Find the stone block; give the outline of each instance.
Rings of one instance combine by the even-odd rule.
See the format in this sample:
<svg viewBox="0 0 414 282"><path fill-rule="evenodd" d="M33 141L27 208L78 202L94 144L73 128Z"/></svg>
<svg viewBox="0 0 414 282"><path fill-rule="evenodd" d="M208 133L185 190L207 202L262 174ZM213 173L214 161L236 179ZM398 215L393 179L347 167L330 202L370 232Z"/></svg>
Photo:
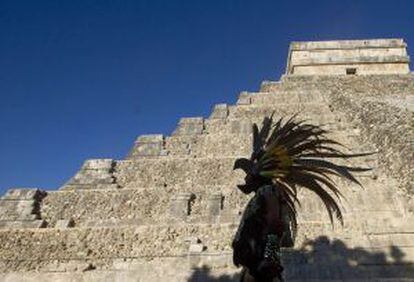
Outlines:
<svg viewBox="0 0 414 282"><path fill-rule="evenodd" d="M64 185L64 189L78 189L76 188L85 189L92 188L96 189L95 185L100 184L109 185L114 183L115 179L113 176L113 171L116 164L115 160L109 159L90 159L85 161L80 170Z"/></svg>
<svg viewBox="0 0 414 282"><path fill-rule="evenodd" d="M171 198L170 205L170 215L175 218L180 219L186 219L189 214L190 216L190 201L194 198L194 194L190 193L181 193Z"/></svg>
<svg viewBox="0 0 414 282"><path fill-rule="evenodd" d="M208 196L208 210L209 216L218 216L220 213L222 209L222 207L223 195L220 193L215 193Z"/></svg>
<svg viewBox="0 0 414 282"><path fill-rule="evenodd" d="M203 244L191 244L189 248L189 253L192 254L202 253L204 251L205 247L204 248Z"/></svg>
<svg viewBox="0 0 414 282"><path fill-rule="evenodd" d="M0 220L31 220L36 218L36 202L32 200L0 200Z"/></svg>
<svg viewBox="0 0 414 282"><path fill-rule="evenodd" d="M55 260L48 264L45 268L48 272L64 272L62 273L71 272L82 272L94 269L94 267L91 263L82 261L75 260L69 261L61 261Z"/></svg>
<svg viewBox="0 0 414 282"><path fill-rule="evenodd" d="M82 167L82 169L91 170L99 170L110 171L112 170L114 161L111 159L90 159L85 161Z"/></svg>
<svg viewBox="0 0 414 282"><path fill-rule="evenodd" d="M234 120L230 122L230 132L233 134L250 134L252 131L252 122L249 120Z"/></svg>
<svg viewBox="0 0 414 282"><path fill-rule="evenodd" d="M129 156L129 158L131 158L139 156L159 156L163 154L164 144L164 136L160 134L153 134L149 135L145 135L139 136L135 142L135 144Z"/></svg>
<svg viewBox="0 0 414 282"><path fill-rule="evenodd" d="M173 133L172 135L193 135L202 134L202 133L204 129L204 119L201 117L194 117L192 118L181 118L179 122L179 124L177 128Z"/></svg>
<svg viewBox="0 0 414 282"><path fill-rule="evenodd" d="M104 227L112 227L133 226L137 226L142 225L142 220L138 219L120 219L114 218L112 219L103 219L105 220L100 219L96 219L88 220L82 224L81 225L82 227L86 227L90 228L91 227L95 228Z"/></svg>
<svg viewBox="0 0 414 282"><path fill-rule="evenodd" d="M197 244L201 243L201 241L198 237L194 236L188 236L190 237L186 237L184 240L185 242L189 242L191 244Z"/></svg>
<svg viewBox="0 0 414 282"><path fill-rule="evenodd" d="M260 92L274 92L278 91L282 87L282 83L278 81L262 81L261 85L260 86Z"/></svg>
<svg viewBox="0 0 414 282"><path fill-rule="evenodd" d="M65 219L63 220L58 220L56 223L55 228L62 229L64 229L74 227L74 223L73 219Z"/></svg>
<svg viewBox="0 0 414 282"><path fill-rule="evenodd" d="M251 103L251 95L247 92L241 92L239 95L239 97L236 104L239 105L250 105Z"/></svg>
<svg viewBox="0 0 414 282"><path fill-rule="evenodd" d="M14 189L9 189L6 193L2 198L2 199L7 200L33 200L41 198L45 195L45 192L37 188L12 188Z"/></svg>
<svg viewBox="0 0 414 282"><path fill-rule="evenodd" d="M228 117L229 113L228 105L224 103L225 104L216 104L211 115L210 114L210 119L224 119Z"/></svg>
<svg viewBox="0 0 414 282"><path fill-rule="evenodd" d="M35 214L35 202L33 201L18 201L16 206L18 214L20 214L21 217L24 218L33 214L34 212Z"/></svg>
<svg viewBox="0 0 414 282"><path fill-rule="evenodd" d="M6 228L15 229L13 228L19 229L32 228L36 229L40 228L44 228L47 226L47 222L44 220L29 220L25 221L0 221L0 228Z"/></svg>

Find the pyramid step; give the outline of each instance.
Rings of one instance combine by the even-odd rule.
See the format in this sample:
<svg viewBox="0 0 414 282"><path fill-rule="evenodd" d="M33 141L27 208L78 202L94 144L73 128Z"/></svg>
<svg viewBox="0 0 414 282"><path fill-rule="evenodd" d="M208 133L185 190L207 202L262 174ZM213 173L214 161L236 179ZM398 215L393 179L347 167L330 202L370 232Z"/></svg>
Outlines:
<svg viewBox="0 0 414 282"><path fill-rule="evenodd" d="M231 117L227 119L209 119L205 120L205 128L204 133L211 134L217 133L218 134L228 133L241 134L251 134L252 123L257 123L260 127L265 114L259 115L252 114L252 118L236 117ZM340 114L326 113L319 113L319 115L312 115L303 113L299 114L298 119L304 119L313 124L320 125L329 130L333 131L348 130L356 136L360 136L359 131L355 131L353 127L350 124L346 123L346 119ZM275 121L282 117L283 117L285 121L293 115L282 115L275 111L274 116Z"/></svg>
<svg viewBox="0 0 414 282"><path fill-rule="evenodd" d="M220 216L213 221L222 222L237 222L242 208L248 199L235 187L243 178L239 178L237 183L228 182L221 185L197 184L185 182L155 186L134 186L130 184L125 188L121 188L105 190L82 190L51 192L42 205L42 217L52 226L61 218L75 220L75 225L88 226L128 225L129 220L143 224L154 224L168 220L172 220L168 216L170 212L169 208L172 203L176 203L177 194L184 207L189 208L191 202L191 210L187 210L184 214L187 222L211 222L213 213ZM359 220L360 225L368 226L373 230L379 231L383 222L377 223L376 219L394 218L401 214L394 209L394 202L382 200L378 202L381 206L381 210L368 202L358 201L352 195L353 193L362 196L358 198L367 198L371 195L365 189L359 189L355 192L351 190L358 188L344 181L336 181L346 199L344 212L345 222ZM299 209L299 221L323 221L329 224L326 210L321 201L311 192L302 193L298 194L302 204ZM103 221L108 218L121 220L114 223ZM373 181L370 185L366 185L367 190L377 185ZM109 200L112 205L106 205ZM364 219L371 219L365 223ZM180 197L183 193L185 197Z"/></svg>
<svg viewBox="0 0 414 282"><path fill-rule="evenodd" d="M326 104L322 103L309 103L287 104L271 104L255 105L257 104L243 105L229 106L229 118L251 118L269 116L274 112L275 115L280 117L284 116L286 117L291 116L295 114L299 114L299 117L317 116L319 114L330 114L331 112L329 108Z"/></svg>
<svg viewBox="0 0 414 282"><path fill-rule="evenodd" d="M36 188L14 188L8 190L4 196L0 198L0 221L2 222L1 226L4 227L18 225L26 225L33 221L33 220L40 219L40 215L39 210L42 199L46 196L46 192Z"/></svg>
<svg viewBox="0 0 414 282"><path fill-rule="evenodd" d="M252 136L251 129L247 130L248 127L246 123L245 133L239 128L244 126L242 125L237 128L238 133L234 133L236 121L228 126L228 131L224 130L221 132L210 134L203 134L195 136L178 136L166 137L165 142L165 146L166 156L171 157L179 156L198 157L234 156L235 158L238 156L247 156L251 154L252 146ZM353 131L345 131L343 130L334 132L329 135L332 139L340 141L344 145L350 148L356 147L357 143L354 139Z"/></svg>
<svg viewBox="0 0 414 282"><path fill-rule="evenodd" d="M34 219L20 220L11 220L3 221L5 220L0 220L0 229L34 229L43 228L47 226L47 224L45 220L41 219L37 219L33 218Z"/></svg>
<svg viewBox="0 0 414 282"><path fill-rule="evenodd" d="M204 130L199 134L175 134L166 137L161 135L143 135L137 138L137 140L129 155L128 159L134 159L182 156L202 157L220 155L226 155L231 156L248 154L251 140L252 121L260 125L263 117L258 115L255 119L234 118L228 119L210 119L204 120ZM344 140L345 145L349 145L346 137L359 135L359 131L354 129L349 129L349 126L343 122L340 116L329 113L316 116L310 121L316 124L323 124L324 128L337 131L341 129L344 133L340 140ZM102 184L111 184L113 179L110 173L106 173L102 170L101 174L107 177L95 180ZM81 175L77 178L82 179ZM278 118L277 114L274 119ZM81 183L72 183L75 184L83 184Z"/></svg>
<svg viewBox="0 0 414 282"><path fill-rule="evenodd" d="M122 187L140 187L161 186L165 185L169 186L178 183L191 183L194 185L220 185L232 183L236 184L242 176L242 173L238 171L233 171L234 157L184 158L173 158L145 159L134 161L118 161L115 173L117 179L117 183Z"/></svg>
<svg viewBox="0 0 414 282"><path fill-rule="evenodd" d="M188 155L192 157L226 156L237 156L250 154L252 143L252 139L251 135L233 134L230 132L226 134L204 134L196 136L177 136L167 137L165 141L165 149L170 157L177 156L183 156Z"/></svg>
<svg viewBox="0 0 414 282"><path fill-rule="evenodd" d="M288 106L295 106L296 104L315 103L322 103L326 104L326 97L320 93L315 91L312 92L308 91L281 91L279 92L241 92L238 99L237 104L240 105L245 105L252 104L256 105L271 104L284 104Z"/></svg>
<svg viewBox="0 0 414 282"><path fill-rule="evenodd" d="M4 232L0 230L0 238L3 244L1 264L1 272L41 270L51 269L57 260L61 262L79 260L87 260L99 266L101 270L110 269L114 266L118 269L126 266L118 262L134 259L157 257L187 256L191 252L192 237L197 237L197 244L202 244L201 254L226 254L231 257L230 243L237 228L237 224L200 224L185 225L185 224L154 225L82 228L57 229L53 228L47 228L39 232L20 230ZM282 254L283 264L286 269L286 278L301 279L305 276L317 279L326 279L338 277L337 272L341 272L340 278L359 278L364 278L365 270L361 273L360 267L390 267L402 265L407 259L400 254L412 254L408 247L398 246L394 248L376 248L369 246L354 248L350 246L346 238L333 236L330 232L322 232L314 237L310 236L306 243L291 249L283 249ZM372 277L376 277L376 272L367 271ZM106 264L99 263L102 258L106 258ZM30 260L28 264L15 262ZM306 229L314 230L310 224ZM46 249L44 239L48 237ZM306 267L310 265L314 268Z"/></svg>
<svg viewBox="0 0 414 282"><path fill-rule="evenodd" d="M272 92L279 91L283 89L283 86L281 81L263 81L260 86L260 92Z"/></svg>
<svg viewBox="0 0 414 282"><path fill-rule="evenodd" d="M192 183L195 185L204 185L208 184L215 185L221 185L229 183L235 183L244 177L242 173L237 170L233 172L233 166L234 162L237 157L248 157L246 156L219 156L199 157L195 158L189 157L184 158L175 156L177 157L152 159L141 159L134 161L118 161L114 175L117 179L117 183L120 187L124 187L130 185L138 187L159 186L164 184L171 185L177 183ZM361 175L370 176L370 172Z"/></svg>
<svg viewBox="0 0 414 282"><path fill-rule="evenodd" d="M81 261L98 261L105 257L107 262L118 258L141 258L187 256L189 253L190 243L187 239L196 235L205 246L212 252L231 251L230 242L237 226L233 224L221 225L203 224L190 226L183 224L179 225L159 225L143 226L87 228L71 228L65 229L45 228L37 232L30 230L0 230L0 240L2 244L2 256L0 260L0 272L30 271L44 269L49 265L56 262L76 260ZM108 268L111 266L104 263L103 268Z"/></svg>
<svg viewBox="0 0 414 282"><path fill-rule="evenodd" d="M209 252L231 252L230 243L235 233L238 224L168 224L133 226L122 226L86 228L78 227L63 229L45 228L38 232L30 230L18 230L6 231L0 230L0 239L2 243L2 256L1 261L24 261L29 259L32 263L29 267L40 266L48 260L53 261L57 259L61 261L76 259L87 259L91 261L104 257L108 259L119 258L132 258L160 256L167 256L188 255L190 244L188 238L197 236L199 241L205 246ZM1 262L0 266L5 266Z"/></svg>
<svg viewBox="0 0 414 282"><path fill-rule="evenodd" d="M319 86L318 81L314 80L314 77L301 77L303 78L298 78L294 80L290 79L284 79L280 81L262 81L260 88L260 92L276 92L296 90L311 91L315 91L320 90Z"/></svg>
<svg viewBox="0 0 414 282"><path fill-rule="evenodd" d="M51 228L61 219L72 220L76 227L96 227L109 226L155 224L171 222L176 218L189 222L236 222L240 219L241 207L249 199L239 191L235 185L218 186L206 185L195 186L191 184L178 184L169 186L122 188L107 190L84 190L52 192L46 197L42 206L42 218L46 220Z"/></svg>
<svg viewBox="0 0 414 282"><path fill-rule="evenodd" d="M274 114L275 119L279 117L289 118L290 117L297 114L297 119L306 119L319 121L321 115L324 116L335 115L333 116L341 118L342 116L337 113L333 114L327 106L323 104L298 104L294 107L287 107L283 105L245 105L229 106L229 119L249 119L253 121L263 120L263 117L268 116Z"/></svg>

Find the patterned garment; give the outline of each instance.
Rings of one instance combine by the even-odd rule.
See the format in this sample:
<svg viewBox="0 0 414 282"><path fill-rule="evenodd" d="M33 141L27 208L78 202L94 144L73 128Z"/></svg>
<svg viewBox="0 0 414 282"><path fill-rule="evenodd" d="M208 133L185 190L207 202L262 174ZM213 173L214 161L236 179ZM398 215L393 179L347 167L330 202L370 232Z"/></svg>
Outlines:
<svg viewBox="0 0 414 282"><path fill-rule="evenodd" d="M277 197L278 193L277 188L272 185L264 185L258 189L254 196L250 200L247 205L243 214L240 224L233 241L233 258L234 262L237 266L241 265L245 267L244 276L244 281L248 281L249 277L254 277L262 281L281 281L281 273L283 269L280 262L280 237L275 234L265 234L264 231L267 223L265 217L266 210L265 201L265 194ZM279 233L284 234L283 229ZM273 278L268 277L270 274ZM275 278L280 280L274 280Z"/></svg>

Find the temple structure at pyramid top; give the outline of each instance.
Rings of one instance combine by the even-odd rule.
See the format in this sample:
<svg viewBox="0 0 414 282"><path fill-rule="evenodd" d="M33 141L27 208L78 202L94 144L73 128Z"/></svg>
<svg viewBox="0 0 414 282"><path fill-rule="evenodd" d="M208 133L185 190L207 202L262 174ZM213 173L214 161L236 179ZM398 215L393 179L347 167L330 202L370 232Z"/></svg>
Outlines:
<svg viewBox="0 0 414 282"><path fill-rule="evenodd" d="M410 59L407 53L407 45L403 39L374 39L370 40L351 40L317 41L295 42L290 43L286 73L288 75L336 75L347 74L351 75L360 74L406 74L410 72L409 65Z"/></svg>

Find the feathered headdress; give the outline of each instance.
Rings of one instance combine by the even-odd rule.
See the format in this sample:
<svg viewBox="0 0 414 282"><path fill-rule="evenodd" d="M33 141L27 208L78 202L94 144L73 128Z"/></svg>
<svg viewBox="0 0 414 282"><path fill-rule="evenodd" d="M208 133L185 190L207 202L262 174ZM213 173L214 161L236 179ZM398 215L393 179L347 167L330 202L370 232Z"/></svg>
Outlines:
<svg viewBox="0 0 414 282"><path fill-rule="evenodd" d="M326 136L328 131L318 126L301 121L295 121L295 115L284 123L280 118L274 125L272 116L264 118L260 132L257 125L253 123L253 151L250 159L242 158L237 159L234 164L234 169L242 169L246 174L244 185L238 185L239 189L246 194L255 191L263 185L274 184L277 188L287 207L289 215L296 228L296 211L295 204L300 204L297 195L297 187L306 188L317 194L324 204L328 212L332 224L334 214L343 225L343 219L341 210L335 198L340 199L342 195L337 186L330 176L340 176L360 185L359 181L351 174L355 172L366 171L371 168L352 167L336 164L327 159L331 158L344 159L369 155L373 153L347 154L335 148L342 145Z"/></svg>

